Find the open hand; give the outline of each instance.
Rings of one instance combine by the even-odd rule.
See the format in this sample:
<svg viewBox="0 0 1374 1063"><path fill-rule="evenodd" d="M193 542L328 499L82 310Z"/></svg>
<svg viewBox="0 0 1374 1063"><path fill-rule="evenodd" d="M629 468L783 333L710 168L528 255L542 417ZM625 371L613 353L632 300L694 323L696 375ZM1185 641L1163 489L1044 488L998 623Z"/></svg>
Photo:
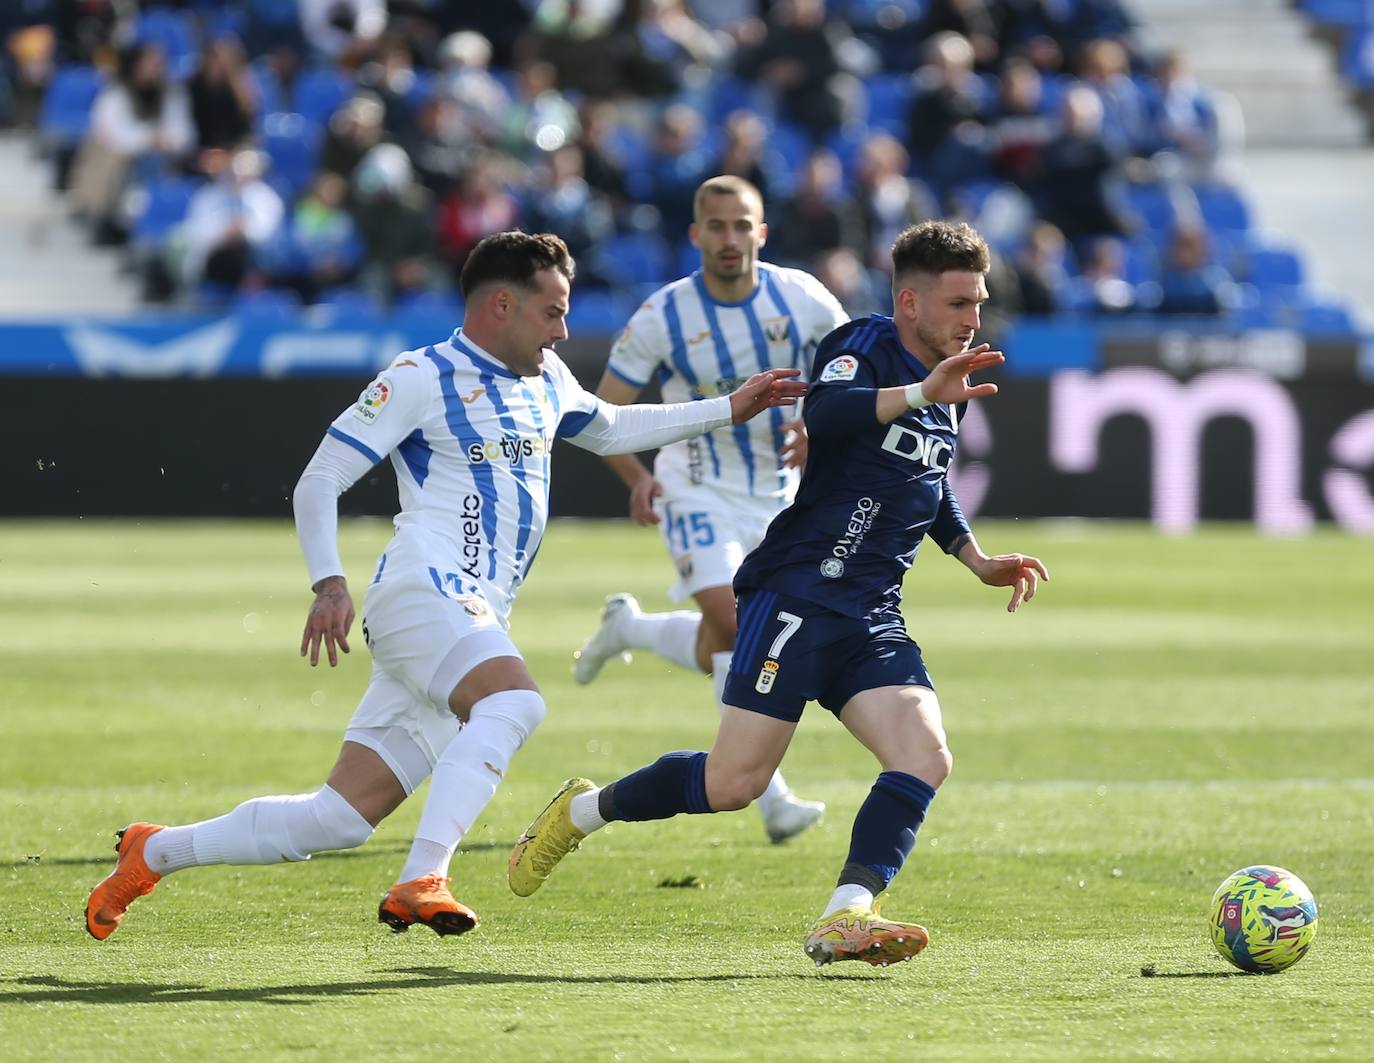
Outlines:
<svg viewBox="0 0 1374 1063"><path fill-rule="evenodd" d="M1034 597L1040 579L1049 580L1047 569L1040 560L1029 555L1015 554L1006 554L982 558L973 565L973 570L983 583L990 586L1009 586L1014 589L1007 608L1008 612L1014 613L1024 601L1028 601Z"/></svg>
<svg viewBox="0 0 1374 1063"><path fill-rule="evenodd" d="M1005 356L1000 352L992 351L988 344L981 344L959 354L943 359L930 373L921 388L923 394L931 403L952 404L997 394L998 387L992 383L969 385L967 378L972 372L1005 362Z"/></svg>
<svg viewBox="0 0 1374 1063"><path fill-rule="evenodd" d="M779 453L785 468L804 468L808 453L808 436L803 418L798 418L785 422L780 427L786 435L784 444Z"/></svg>
<svg viewBox="0 0 1374 1063"><path fill-rule="evenodd" d="M350 652L347 636L355 615L354 606L343 576L331 576L321 580L315 587L316 596L308 614L299 654L304 657L309 649L311 667L318 666L321 643L325 647L330 667L336 667L338 662L337 648L346 653Z"/></svg>
<svg viewBox="0 0 1374 1063"><path fill-rule="evenodd" d="M773 407L792 406L806 392L806 383L792 378L800 377L800 370L793 368L772 369L753 375L729 396L733 422L737 424L744 423L764 410Z"/></svg>

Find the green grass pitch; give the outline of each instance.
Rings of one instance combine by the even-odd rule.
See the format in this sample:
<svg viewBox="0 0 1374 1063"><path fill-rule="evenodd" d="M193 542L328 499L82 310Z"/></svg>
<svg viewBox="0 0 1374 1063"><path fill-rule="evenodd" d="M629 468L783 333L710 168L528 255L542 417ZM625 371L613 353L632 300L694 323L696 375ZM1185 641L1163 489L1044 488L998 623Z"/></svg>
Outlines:
<svg viewBox="0 0 1374 1063"><path fill-rule="evenodd" d="M984 523L984 546L1040 553L1054 579L1020 615L938 552L922 557L908 585L907 616L939 686L956 762L887 907L930 926L933 944L917 961L884 971L853 963L815 970L800 946L843 861L850 822L877 768L826 712L810 707L784 766L797 791L830 804L821 827L783 847L767 844L756 812L613 827L594 837L529 901L508 893L503 874L510 843L567 774L607 781L673 748L703 748L714 732L709 683L644 656L579 689L569 675L570 653L592 627L604 593L625 589L662 608L671 570L655 535L623 524L555 523L515 613L514 629L551 712L455 861L455 892L483 917L474 934L442 940L422 928L394 937L375 921L376 902L400 866L421 807L410 801L363 848L294 867L196 869L167 878L103 945L85 936L81 913L87 891L111 867L113 832L132 818L179 823L221 813L251 795L314 790L330 764L369 665L359 637L343 668L311 671L295 654L309 593L287 523L84 522L0 524L0 1058L8 1060L314 1059L425 1060L1366 1060L1374 1057L1374 624L1371 543L1327 532L1292 542L1216 527L1186 539L1160 539L1144 528ZM1278 977L1234 976L1212 949L1204 926L1212 890L1229 871L1256 861L1286 865L1314 888L1323 922L1312 954ZM342 539L355 590L365 584L389 526L364 520L346 524Z"/></svg>

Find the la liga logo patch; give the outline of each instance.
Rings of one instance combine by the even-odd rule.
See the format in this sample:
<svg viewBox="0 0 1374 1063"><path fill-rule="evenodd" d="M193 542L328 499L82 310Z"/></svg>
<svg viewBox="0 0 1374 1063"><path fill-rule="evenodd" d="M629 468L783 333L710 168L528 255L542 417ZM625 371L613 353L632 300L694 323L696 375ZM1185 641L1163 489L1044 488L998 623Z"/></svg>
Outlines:
<svg viewBox="0 0 1374 1063"><path fill-rule="evenodd" d="M369 424L374 422L381 410L392 397L392 386L384 379L379 377L370 384L361 394L356 404L353 413L360 419Z"/></svg>
<svg viewBox="0 0 1374 1063"><path fill-rule="evenodd" d="M858 367L857 359L848 355L842 355L827 363L819 377L819 382L842 381L849 381L855 378Z"/></svg>

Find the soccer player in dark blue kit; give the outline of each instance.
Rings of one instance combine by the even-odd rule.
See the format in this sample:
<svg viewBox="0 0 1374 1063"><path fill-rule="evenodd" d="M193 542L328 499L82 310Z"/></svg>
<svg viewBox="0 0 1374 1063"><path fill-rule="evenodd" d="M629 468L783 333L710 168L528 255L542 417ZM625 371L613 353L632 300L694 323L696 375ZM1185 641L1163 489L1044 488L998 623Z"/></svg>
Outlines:
<svg viewBox="0 0 1374 1063"><path fill-rule="evenodd" d="M741 809L757 798L784 755L806 702L815 699L877 757L881 772L855 819L848 856L831 899L805 941L805 951L818 964L858 958L879 966L911 958L929 942L925 928L881 917L878 897L904 863L931 802L952 765L933 683L900 614L901 583L925 536L991 586L1012 587L1009 612L1031 598L1048 572L1039 559L1018 553L987 557L980 549L950 489L947 474L957 443L959 410L968 400L996 394L994 383L969 384L969 374L1005 360L985 345L970 348L987 295L988 246L967 224L926 222L903 231L893 246L894 316L857 319L830 333L819 346L803 411L812 446L796 500L778 516L735 576L739 633L724 696L726 708L711 752L675 752L601 789L585 779L568 780L516 844L507 870L511 889L524 897L537 890L559 860L609 821L638 821Z"/></svg>

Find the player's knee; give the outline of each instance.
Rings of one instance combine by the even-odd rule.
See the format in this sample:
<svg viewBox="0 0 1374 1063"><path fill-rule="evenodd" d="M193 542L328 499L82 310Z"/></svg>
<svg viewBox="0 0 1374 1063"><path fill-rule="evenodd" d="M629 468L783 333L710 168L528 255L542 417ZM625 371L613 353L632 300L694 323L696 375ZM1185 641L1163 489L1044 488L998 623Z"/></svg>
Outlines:
<svg viewBox="0 0 1374 1063"><path fill-rule="evenodd" d="M744 809L765 792L771 772L766 774L743 772L710 781L708 799L713 811L732 811Z"/></svg>
<svg viewBox="0 0 1374 1063"><path fill-rule="evenodd" d="M925 759L928 765L921 777L933 788L937 788L949 777L953 766L953 755L947 744L941 743L929 753Z"/></svg>
<svg viewBox="0 0 1374 1063"><path fill-rule="evenodd" d="M501 691L490 695L473 704L470 711L470 719L474 721L480 717L500 720L516 732L522 744L531 736L547 714L546 704L539 691L519 689Z"/></svg>
<svg viewBox="0 0 1374 1063"><path fill-rule="evenodd" d="M325 785L313 796L315 837L309 839L310 851L323 851L353 848L364 844L372 835L374 828L360 812L330 786Z"/></svg>

